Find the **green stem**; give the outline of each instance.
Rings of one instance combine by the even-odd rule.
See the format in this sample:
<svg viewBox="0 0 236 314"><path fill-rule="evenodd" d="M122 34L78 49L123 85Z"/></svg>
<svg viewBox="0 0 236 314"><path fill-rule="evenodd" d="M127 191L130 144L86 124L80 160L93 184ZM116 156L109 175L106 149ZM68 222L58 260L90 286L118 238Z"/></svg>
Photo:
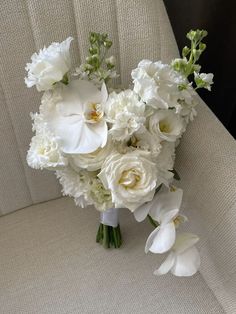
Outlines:
<svg viewBox="0 0 236 314"><path fill-rule="evenodd" d="M148 214L148 216L147 216L151 224L156 228L159 226L159 223L155 222L152 217Z"/></svg>
<svg viewBox="0 0 236 314"><path fill-rule="evenodd" d="M111 247L118 248L121 246L122 242L120 227L119 225L116 227L115 227L104 225L101 222L100 224L97 233L96 238L96 242L102 244L104 248L109 248Z"/></svg>

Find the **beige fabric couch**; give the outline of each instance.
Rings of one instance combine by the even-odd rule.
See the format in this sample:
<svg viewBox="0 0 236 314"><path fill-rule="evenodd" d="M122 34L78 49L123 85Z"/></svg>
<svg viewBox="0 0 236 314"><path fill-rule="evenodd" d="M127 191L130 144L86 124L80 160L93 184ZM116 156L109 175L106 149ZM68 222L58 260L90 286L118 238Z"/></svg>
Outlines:
<svg viewBox="0 0 236 314"><path fill-rule="evenodd" d="M32 171L25 162L26 153L32 134L29 113L37 110L41 96L33 89L27 89L24 84L24 66L34 51L54 41L61 41L70 35L75 38L72 49L74 64L84 60L87 49L87 37L90 30L109 32L114 42L113 51L117 58L120 74L120 83L127 87L130 81L130 71L143 58L169 60L178 55L177 48L166 12L161 0L50 0L1 0L0 16L0 173L1 177L0 192L0 245L0 314L47 313L195 313L236 313L236 196L235 192L236 172L236 143L202 101L198 108L198 117L190 126L179 147L176 167L182 178L180 185L184 188L184 208L190 220L189 228L201 236L199 246L202 257L202 265L199 273L191 278L176 278L171 275L156 277L151 274L161 262L162 257L144 254L144 243L152 228L146 223L137 224L129 212L122 211L121 220L124 242L122 249L107 251L95 243L94 239L98 223L99 214L91 208L83 210L76 207L71 199L61 198L59 185L52 173Z"/></svg>

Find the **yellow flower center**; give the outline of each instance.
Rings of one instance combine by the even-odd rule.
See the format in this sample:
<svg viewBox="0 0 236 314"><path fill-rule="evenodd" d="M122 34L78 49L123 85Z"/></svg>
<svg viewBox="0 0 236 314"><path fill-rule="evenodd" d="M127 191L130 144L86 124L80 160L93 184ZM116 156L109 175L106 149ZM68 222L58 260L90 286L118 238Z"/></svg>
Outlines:
<svg viewBox="0 0 236 314"><path fill-rule="evenodd" d="M132 189L136 187L138 183L141 179L140 173L135 169L131 169L123 171L119 181L119 183L127 189Z"/></svg>
<svg viewBox="0 0 236 314"><path fill-rule="evenodd" d="M170 125L169 125L167 121L163 120L164 121L160 121L159 124L159 128L162 133L170 133L171 131Z"/></svg>
<svg viewBox="0 0 236 314"><path fill-rule="evenodd" d="M100 121L102 119L103 115L103 111L101 109L101 105L96 103L92 103L90 104L89 105L89 109L90 109L86 116L86 118L88 121L88 122L92 123L96 123Z"/></svg>

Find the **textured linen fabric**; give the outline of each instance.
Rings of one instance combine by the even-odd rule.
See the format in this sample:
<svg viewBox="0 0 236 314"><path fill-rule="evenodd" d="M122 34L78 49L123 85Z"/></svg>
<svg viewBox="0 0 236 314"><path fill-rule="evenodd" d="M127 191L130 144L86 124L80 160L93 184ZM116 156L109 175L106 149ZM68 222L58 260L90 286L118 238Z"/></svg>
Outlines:
<svg viewBox="0 0 236 314"><path fill-rule="evenodd" d="M122 221L125 243L122 250L107 252L93 242L97 224L97 216L95 211L75 209L71 201L62 199L31 207L0 218L0 313L198 313L236 313L236 232L235 228L236 212L236 177L236 143L209 109L202 102L197 109L198 117L189 126L177 151L176 168L182 178L179 184L184 188L184 200L183 207L190 223L185 226L202 237L199 245L202 258L201 273L189 279L182 279L169 276L158 278L151 274L161 261L156 255L145 256L143 252L144 244L149 231L146 225L133 222L128 212L124 212ZM33 52L54 41L61 41L70 35L75 38L72 47L73 64L83 61L86 55L88 34L90 30L109 33L114 43L112 53L117 57L120 76L117 83L127 87L130 82L130 72L142 58L168 61L178 55L177 48L162 0L104 0L100 1L84 0L39 0L2 0L0 12L0 159L0 213L5 214L30 205L60 197L60 187L53 174L46 171L35 171L29 168L24 160L32 134L29 112L38 110L40 95L34 88L27 89L23 80L25 74L24 67Z"/></svg>
<svg viewBox="0 0 236 314"><path fill-rule="evenodd" d="M145 239L152 230L151 224L145 223L137 224L132 214L125 211L121 212L121 224L124 241L123 247L118 250L106 250L94 241L98 225L98 214L92 207L82 210L76 207L71 199L63 198L23 209L0 219L0 246L1 250L0 267L0 296L1 314L28 314L101 313L127 313L140 314L146 313L175 314L221 314L225 312L199 273L192 278L178 278L171 275L157 277L152 274L163 258L152 254L145 255L144 250Z"/></svg>

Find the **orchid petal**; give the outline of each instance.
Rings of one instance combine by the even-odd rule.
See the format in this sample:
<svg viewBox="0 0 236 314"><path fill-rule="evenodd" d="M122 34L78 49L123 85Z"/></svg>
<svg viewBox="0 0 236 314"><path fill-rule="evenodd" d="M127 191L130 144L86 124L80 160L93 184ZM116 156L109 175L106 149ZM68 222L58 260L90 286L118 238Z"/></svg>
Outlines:
<svg viewBox="0 0 236 314"><path fill-rule="evenodd" d="M167 191L164 189L160 189L162 190L158 193L156 195L152 202L152 207L150 211L150 215L154 218L152 219L159 221L159 217L160 213L162 210L169 211L173 209L179 209L181 205L183 193L183 189L178 189L175 191Z"/></svg>
<svg viewBox="0 0 236 314"><path fill-rule="evenodd" d="M149 250L152 245L153 241L156 236L156 235L159 231L160 227L159 226L153 230L149 236L146 242L145 249L145 253L148 253Z"/></svg>
<svg viewBox="0 0 236 314"><path fill-rule="evenodd" d="M173 222L172 222L163 226L161 225L159 230L152 239L153 240L152 244L149 249L152 253L160 253L158 254L164 253L171 249L175 241L176 235L175 227Z"/></svg>
<svg viewBox="0 0 236 314"><path fill-rule="evenodd" d="M174 209L172 210L167 211L163 210L160 214L160 220L161 224L166 224L170 222L175 219L179 212L179 209Z"/></svg>
<svg viewBox="0 0 236 314"><path fill-rule="evenodd" d="M195 274L198 270L200 266L200 256L198 251L195 246L193 246L181 254L177 254L174 266L171 270L172 274L176 276L191 276Z"/></svg>
<svg viewBox="0 0 236 314"><path fill-rule="evenodd" d="M174 264L175 260L175 254L172 252L170 252L170 253L167 257L166 259L157 270L154 271L154 275L162 275L166 274L170 271Z"/></svg>
<svg viewBox="0 0 236 314"><path fill-rule="evenodd" d="M139 207L134 211L134 215L135 219L139 222L143 221L147 216L149 212L152 205L151 203L153 202L147 202L149 203L145 203Z"/></svg>
<svg viewBox="0 0 236 314"><path fill-rule="evenodd" d="M176 254L180 254L182 253L197 243L199 239L198 236L195 235L191 233L181 233L183 234L178 234L177 238L176 236L176 241L173 247L173 251L174 250L178 253Z"/></svg>

